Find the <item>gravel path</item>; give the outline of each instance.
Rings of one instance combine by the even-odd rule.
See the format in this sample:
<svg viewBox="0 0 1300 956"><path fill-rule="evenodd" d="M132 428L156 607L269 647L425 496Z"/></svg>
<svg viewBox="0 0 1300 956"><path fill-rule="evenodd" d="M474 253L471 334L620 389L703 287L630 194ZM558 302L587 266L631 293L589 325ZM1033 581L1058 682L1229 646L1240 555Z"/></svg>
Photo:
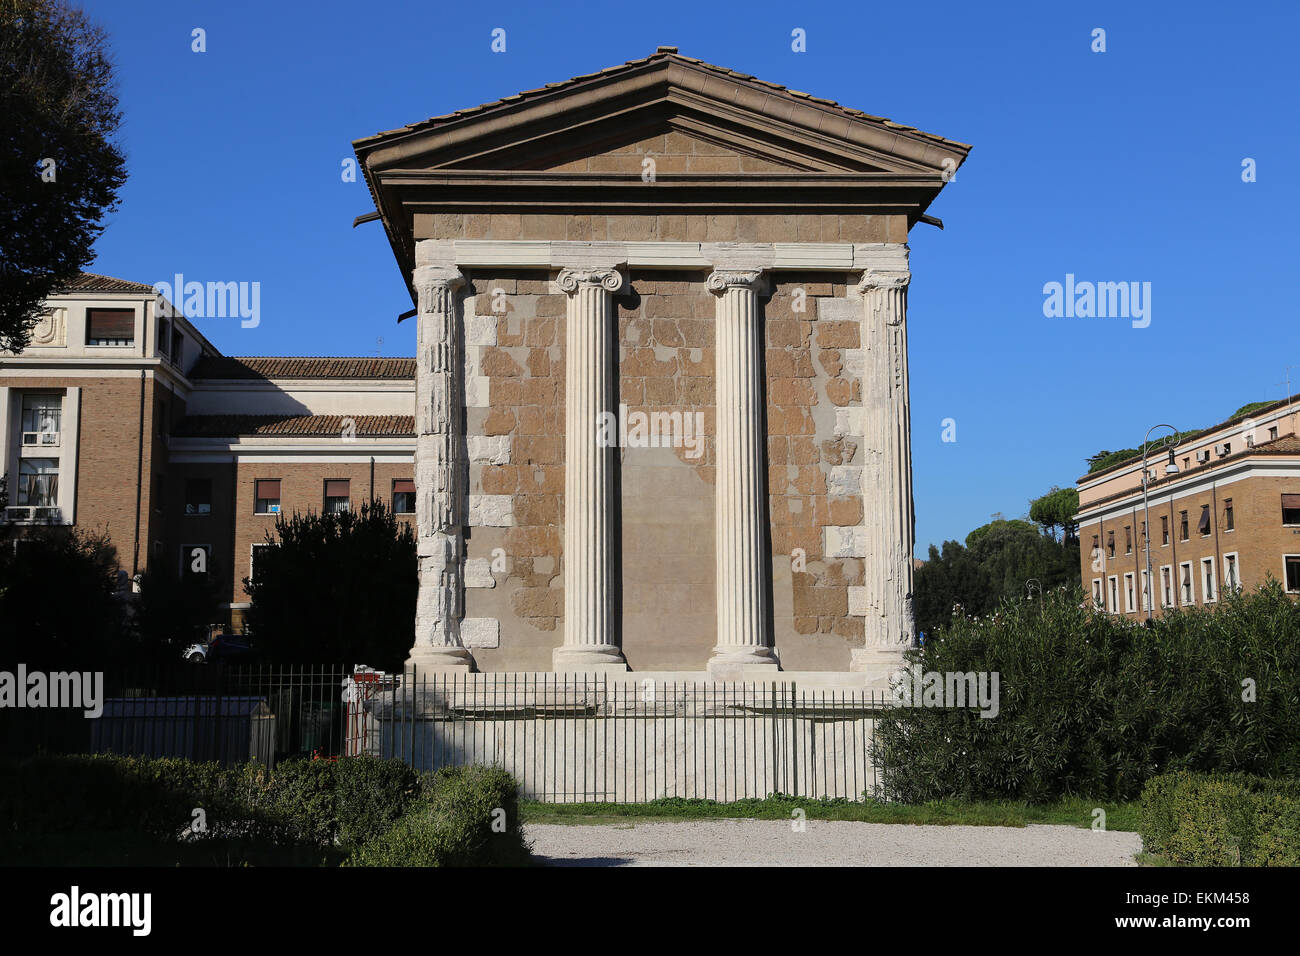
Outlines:
<svg viewBox="0 0 1300 956"><path fill-rule="evenodd" d="M526 837L534 843L534 853L551 866L912 866L1013 865L1036 866L1132 866L1142 842L1136 833L1102 832L1061 825L1033 825L1022 827L909 825L809 820L805 832L793 832L790 822L742 819L603 825L527 824Z"/></svg>

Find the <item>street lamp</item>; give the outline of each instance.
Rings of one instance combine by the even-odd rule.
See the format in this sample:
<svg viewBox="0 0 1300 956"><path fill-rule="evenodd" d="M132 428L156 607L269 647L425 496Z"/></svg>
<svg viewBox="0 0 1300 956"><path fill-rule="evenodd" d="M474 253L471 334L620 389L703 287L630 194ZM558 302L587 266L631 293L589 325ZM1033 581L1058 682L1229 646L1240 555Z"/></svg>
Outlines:
<svg viewBox="0 0 1300 956"><path fill-rule="evenodd" d="M1148 623L1152 623L1154 603L1154 584L1150 553L1150 533L1147 458L1151 432L1161 428L1168 428L1172 434L1164 438L1162 444L1169 444L1168 461L1165 467L1166 476L1179 474L1179 469L1175 462L1175 448L1178 436L1178 431L1168 424L1161 424L1150 427L1144 440L1142 467L1142 482L1144 505L1144 537L1146 564L1146 591Z"/></svg>

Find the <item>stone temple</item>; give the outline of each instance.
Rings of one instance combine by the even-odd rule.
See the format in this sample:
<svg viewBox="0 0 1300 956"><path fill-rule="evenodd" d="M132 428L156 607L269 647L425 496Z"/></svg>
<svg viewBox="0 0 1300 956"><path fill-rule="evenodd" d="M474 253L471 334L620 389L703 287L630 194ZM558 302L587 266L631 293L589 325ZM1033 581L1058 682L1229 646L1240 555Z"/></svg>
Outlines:
<svg viewBox="0 0 1300 956"><path fill-rule="evenodd" d="M408 664L435 671L626 672L751 681L799 674L828 686L860 686L891 674L913 641L912 591L914 542L907 345L908 235L946 184L971 147L662 48L649 57L359 140L354 146L384 229L417 308L415 484L420 576L416 631Z"/></svg>

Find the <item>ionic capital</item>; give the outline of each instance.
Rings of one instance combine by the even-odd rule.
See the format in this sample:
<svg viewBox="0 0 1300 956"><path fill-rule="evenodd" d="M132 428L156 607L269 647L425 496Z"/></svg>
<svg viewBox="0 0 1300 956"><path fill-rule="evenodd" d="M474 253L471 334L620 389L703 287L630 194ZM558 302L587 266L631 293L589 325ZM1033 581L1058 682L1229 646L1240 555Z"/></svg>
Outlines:
<svg viewBox="0 0 1300 956"><path fill-rule="evenodd" d="M765 289L766 284L763 270L759 269L748 270L740 269L718 269L711 273L706 280L706 288L715 294L722 293L729 289L740 288L748 289L757 294L761 294Z"/></svg>
<svg viewBox="0 0 1300 956"><path fill-rule="evenodd" d="M864 272L862 278L856 287L856 292L861 295L878 290L889 291L907 288L910 281L910 271L885 271L872 269Z"/></svg>
<svg viewBox="0 0 1300 956"><path fill-rule="evenodd" d="M414 271L413 279L417 294L419 312L425 314L450 312L453 306L456 291L465 285L466 279L459 269L442 266L418 266Z"/></svg>
<svg viewBox="0 0 1300 956"><path fill-rule="evenodd" d="M626 281L622 272L615 268L606 267L602 268L563 268L557 278L557 284L562 292L571 295L581 287L599 286L611 294L616 294L622 290Z"/></svg>

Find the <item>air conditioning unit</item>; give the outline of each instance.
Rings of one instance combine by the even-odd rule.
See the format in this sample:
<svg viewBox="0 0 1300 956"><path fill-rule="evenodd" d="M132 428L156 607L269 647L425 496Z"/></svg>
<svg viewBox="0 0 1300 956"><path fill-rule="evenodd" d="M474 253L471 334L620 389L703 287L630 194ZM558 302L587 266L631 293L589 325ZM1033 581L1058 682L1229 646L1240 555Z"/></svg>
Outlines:
<svg viewBox="0 0 1300 956"><path fill-rule="evenodd" d="M1199 463L1204 463L1209 461L1210 457L1210 451L1207 449L1203 449L1196 452L1196 461Z"/></svg>
<svg viewBox="0 0 1300 956"><path fill-rule="evenodd" d="M1214 445L1214 453L1219 457L1223 457L1229 455L1231 452L1231 447L1230 443L1222 443Z"/></svg>
<svg viewBox="0 0 1300 956"><path fill-rule="evenodd" d="M19 506L17 507L6 507L4 510L4 517L7 522L22 521L30 520L32 508Z"/></svg>
<svg viewBox="0 0 1300 956"><path fill-rule="evenodd" d="M59 432L47 431L41 432L22 432L22 445L28 446L57 447L60 443L60 436Z"/></svg>
<svg viewBox="0 0 1300 956"><path fill-rule="evenodd" d="M39 522L58 523L61 518L61 510L57 507L37 507L32 509L33 513L33 520Z"/></svg>

